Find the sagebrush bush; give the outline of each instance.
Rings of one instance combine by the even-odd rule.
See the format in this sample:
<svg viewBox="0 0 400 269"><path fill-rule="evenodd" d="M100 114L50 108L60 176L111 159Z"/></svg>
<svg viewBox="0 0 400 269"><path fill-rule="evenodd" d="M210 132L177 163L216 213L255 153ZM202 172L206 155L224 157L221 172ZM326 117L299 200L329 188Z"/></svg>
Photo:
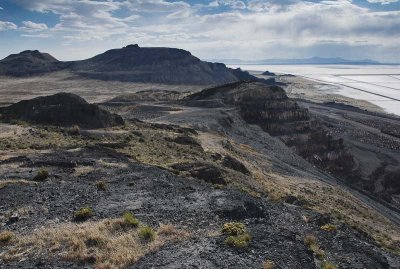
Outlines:
<svg viewBox="0 0 400 269"><path fill-rule="evenodd" d="M149 226L144 226L140 228L139 229L138 234L141 239L151 241L155 239L155 233L153 229Z"/></svg>
<svg viewBox="0 0 400 269"><path fill-rule="evenodd" d="M245 225L243 223L231 222L230 223L226 223L223 225L222 232L223 233L227 235L237 235L244 234L246 231Z"/></svg>
<svg viewBox="0 0 400 269"><path fill-rule="evenodd" d="M33 180L38 181L43 181L48 178L49 174L48 170L44 169L40 169L37 173L33 179Z"/></svg>
<svg viewBox="0 0 400 269"><path fill-rule="evenodd" d="M93 210L89 207L83 207L74 213L74 220L79 221L83 221L88 219L93 216Z"/></svg>
<svg viewBox="0 0 400 269"><path fill-rule="evenodd" d="M238 235L232 235L227 237L225 241L225 244L232 247L239 248L243 248L248 246L251 239L251 238L250 234L246 233Z"/></svg>

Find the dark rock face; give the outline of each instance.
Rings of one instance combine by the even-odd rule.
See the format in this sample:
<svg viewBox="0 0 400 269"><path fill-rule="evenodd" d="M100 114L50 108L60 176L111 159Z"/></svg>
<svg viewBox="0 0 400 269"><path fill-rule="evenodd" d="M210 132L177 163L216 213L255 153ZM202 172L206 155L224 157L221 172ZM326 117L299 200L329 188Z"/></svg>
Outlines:
<svg viewBox="0 0 400 269"><path fill-rule="evenodd" d="M21 101L8 107L2 108L0 111L1 118L5 121L19 120L23 121L61 126L69 126L76 125L87 128L101 128L120 125L124 123L122 118L118 115L109 113L96 105L87 103L84 99L74 94L64 93L59 93L54 95L34 98L35 99Z"/></svg>
<svg viewBox="0 0 400 269"><path fill-rule="evenodd" d="M189 172L192 177L200 179L213 184L217 184L226 185L226 182L222 175L221 171L216 166L206 163L200 163L195 162L197 163L180 163L172 165L171 167L179 171L185 171Z"/></svg>
<svg viewBox="0 0 400 269"><path fill-rule="evenodd" d="M22 52L18 54L12 54L0 61L0 75L18 76L26 76L45 73L51 72L59 70L63 68L64 64L56 59L50 55L46 53L42 53L36 50L32 51L28 50Z"/></svg>

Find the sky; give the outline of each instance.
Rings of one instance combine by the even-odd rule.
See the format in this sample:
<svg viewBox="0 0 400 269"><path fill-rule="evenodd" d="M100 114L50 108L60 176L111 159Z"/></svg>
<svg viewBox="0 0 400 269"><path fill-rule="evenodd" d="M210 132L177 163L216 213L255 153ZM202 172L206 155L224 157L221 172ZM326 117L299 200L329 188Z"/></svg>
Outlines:
<svg viewBox="0 0 400 269"><path fill-rule="evenodd" d="M132 44L155 47L174 47L188 50L194 55L202 59L231 59L254 60L277 58L339 57L350 59L370 59L379 61L400 63L400 0L203 0L46 0L0 0L0 58L29 49L35 49L49 53L60 60L75 60L88 58L112 48L117 48Z"/></svg>

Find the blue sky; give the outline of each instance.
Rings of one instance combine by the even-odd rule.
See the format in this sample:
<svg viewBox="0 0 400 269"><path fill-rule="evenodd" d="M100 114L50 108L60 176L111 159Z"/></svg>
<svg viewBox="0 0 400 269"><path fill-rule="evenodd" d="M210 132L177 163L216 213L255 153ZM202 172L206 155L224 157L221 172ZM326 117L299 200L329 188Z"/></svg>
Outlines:
<svg viewBox="0 0 400 269"><path fill-rule="evenodd" d="M28 49L38 49L44 52L48 52L60 60L71 60L87 58L111 48L120 47L137 42L140 46L162 46L184 48L203 59L244 59L251 60L271 58L303 58L315 56L326 57L339 57L351 59L372 59L384 62L400 62L400 0L311 0L307 1L293 0L169 0L0 0L0 58Z"/></svg>

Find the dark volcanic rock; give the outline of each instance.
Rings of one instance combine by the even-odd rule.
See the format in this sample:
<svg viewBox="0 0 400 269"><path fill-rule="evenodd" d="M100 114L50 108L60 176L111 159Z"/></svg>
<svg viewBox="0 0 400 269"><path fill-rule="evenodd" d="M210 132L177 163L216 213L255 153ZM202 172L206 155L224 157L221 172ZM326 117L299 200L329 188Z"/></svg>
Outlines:
<svg viewBox="0 0 400 269"><path fill-rule="evenodd" d="M236 159L230 156L225 156L223 159L222 163L224 166L245 174L250 174L249 170L247 169L245 165Z"/></svg>
<svg viewBox="0 0 400 269"><path fill-rule="evenodd" d="M5 58L0 61L0 75L21 76L28 76L36 74L45 73L56 71L62 69L65 65L50 55L46 53L42 53L36 50L32 51L28 50L22 52L18 54L12 54Z"/></svg>
<svg viewBox="0 0 400 269"><path fill-rule="evenodd" d="M226 183L225 179L224 179L220 170L215 166L211 164L205 163L200 163L195 162L197 163L182 163L174 164L170 167L179 171L188 171L192 177L194 177L205 181L214 184L218 184L225 185Z"/></svg>
<svg viewBox="0 0 400 269"><path fill-rule="evenodd" d="M266 71L262 73L262 75L271 76L275 76L276 74L272 72L268 71Z"/></svg>
<svg viewBox="0 0 400 269"><path fill-rule="evenodd" d="M23 121L61 126L69 126L76 125L87 128L101 128L120 125L124 123L122 118L118 115L109 112L102 109L98 105L88 103L82 98L77 95L68 93L58 93L54 95L34 98L35 99L21 101L8 107L2 108L0 110L1 119L5 121L19 120Z"/></svg>

